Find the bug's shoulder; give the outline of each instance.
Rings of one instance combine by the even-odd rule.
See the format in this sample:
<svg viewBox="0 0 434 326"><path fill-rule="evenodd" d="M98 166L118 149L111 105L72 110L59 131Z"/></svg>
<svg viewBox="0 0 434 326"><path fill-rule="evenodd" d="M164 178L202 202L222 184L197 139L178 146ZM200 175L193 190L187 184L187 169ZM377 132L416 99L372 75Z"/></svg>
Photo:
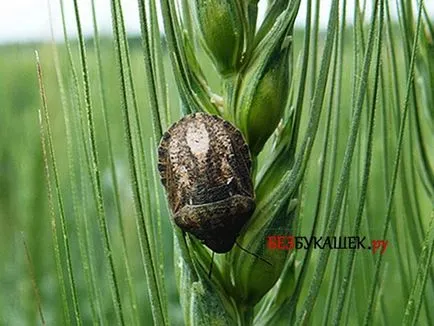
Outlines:
<svg viewBox="0 0 434 326"><path fill-rule="evenodd" d="M161 176L161 180L164 186L167 186L168 173L170 168L169 164L170 164L169 158L170 152L170 147L172 142L174 141L178 142L182 140L185 134L184 130L186 124L191 118L191 116L184 116L179 120L171 125L168 129L163 135L160 141L158 148L158 169Z"/></svg>
<svg viewBox="0 0 434 326"><path fill-rule="evenodd" d="M241 131L231 123L221 118L222 117L212 115L213 122L216 129L216 134L217 138L222 137L223 132L226 135L230 138L231 142L232 151L236 154L237 158L240 162L238 163L245 165L248 171L250 171L252 162L249 147Z"/></svg>

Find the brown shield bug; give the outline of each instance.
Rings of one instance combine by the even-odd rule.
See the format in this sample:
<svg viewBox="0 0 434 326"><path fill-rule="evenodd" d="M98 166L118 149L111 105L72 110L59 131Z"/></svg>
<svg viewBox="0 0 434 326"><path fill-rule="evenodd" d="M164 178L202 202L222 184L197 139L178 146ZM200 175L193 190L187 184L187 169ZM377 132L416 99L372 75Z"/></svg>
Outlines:
<svg viewBox="0 0 434 326"><path fill-rule="evenodd" d="M217 116L203 113L196 113L184 117L169 128L162 138L158 150L159 170L162 182L166 190L169 204L175 223L184 231L203 241L205 245L215 252L224 253L231 250L242 228L254 212L255 208L254 191L251 174L251 160L248 146L239 130L230 123Z"/></svg>

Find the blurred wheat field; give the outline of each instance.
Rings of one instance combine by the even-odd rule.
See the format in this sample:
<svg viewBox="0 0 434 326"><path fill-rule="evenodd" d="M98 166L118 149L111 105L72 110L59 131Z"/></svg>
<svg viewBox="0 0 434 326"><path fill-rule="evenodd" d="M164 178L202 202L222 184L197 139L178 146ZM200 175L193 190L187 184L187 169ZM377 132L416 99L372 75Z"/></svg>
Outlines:
<svg viewBox="0 0 434 326"><path fill-rule="evenodd" d="M64 205L76 294L82 325L94 324L96 319L105 325L114 325L117 315L110 293L109 276L104 259L104 249L88 175L78 142L72 145L72 152L78 159L72 167L68 161L67 141L63 110L69 110L74 123L78 122L78 107L84 104L83 98L75 99L66 46L63 42L56 45L65 88L65 98L68 108L64 107L55 68L55 52L51 44L0 45L0 325L76 324L72 290L67 284L65 294L67 309L62 305L62 291L56 269L51 216L41 143L39 110L41 106L34 51L38 49L44 81L60 187ZM98 67L93 39L86 40L91 99L95 116L95 132L105 213L126 325L149 325L153 320L134 213L128 158L122 121L120 91L112 38L100 38L103 85L113 156L108 153L98 78ZM389 245L385 254L378 287L378 299L371 325L401 324L418 268L422 245L433 219L432 190L431 180L419 172L420 156L416 133L409 133L407 128L388 236ZM382 239L384 219L399 125L396 120L405 97L408 65L404 46L397 46L395 55L398 80L392 75L390 57L387 51L382 54L381 83L373 136L372 163L364 213L361 224L361 235L371 239ZM155 176L155 143L146 86L140 38L128 38L132 73L143 136L146 165L141 167L147 173L150 190L149 207L152 217L161 215L163 264L169 319L173 325L183 325L183 315L175 282L172 228L159 181ZM341 98L338 106L328 97L337 90L327 88L324 106L332 106L339 123L334 161L336 172L341 170L351 123L354 94L354 80L361 76L363 50L355 54L354 34L361 33L349 25L344 35L343 56L333 70L342 65ZM351 235L358 208L369 120L368 108L372 103L372 87L374 80L370 78L359 134L343 211L343 217L338 226L340 234ZM319 193L327 115L323 113L302 186L299 235L310 235ZM373 278L377 256L367 251L358 251L342 325L358 325L362 324ZM323 319L328 303L333 310L345 264L345 256L332 250L326 273L308 325L331 324ZM171 121L163 121L164 128L181 116L179 97L168 55L165 51L164 58ZM433 325L434 270L431 265L427 277L418 325ZM420 128L432 175L434 150L432 139L432 114L434 105L426 109ZM127 275L120 227L117 217L115 191L110 172L110 159L115 163L122 217L131 275ZM296 28L294 32L294 81L300 78L304 29ZM310 65L303 110L308 110L315 91L312 69ZM68 285L67 253L62 245L58 247L62 263L61 275ZM219 93L222 89L214 69L205 72L211 87ZM76 68L80 67L78 43L71 41L72 58ZM434 69L434 46L431 38L428 58L430 67ZM81 249L90 248L89 264L85 267ZM81 132L79 124L70 124L73 140ZM72 196L71 181L79 184L82 179L88 180L76 189L77 197ZM412 101L409 116L409 125L416 122L415 109ZM318 52L323 50L325 33L318 33ZM89 284L86 277L86 268L92 269L95 283ZM395 89L400 94L399 107L392 108ZM308 116L306 112L300 123L301 130L307 130ZM205 53L199 52L199 62L210 67ZM314 251L310 263L313 267L318 261L319 252ZM54 232L61 241L63 237L59 221ZM257 160L266 161L269 144ZM314 267L307 269L306 279L313 278ZM309 286L301 288L301 297L307 296ZM127 102L133 105L134 98L128 93ZM131 284L134 291L135 304L129 292ZM336 181L331 190L332 199L336 190ZM418 74L417 85L425 84ZM92 292L98 299L92 305ZM369 26L362 26L366 37ZM295 269L303 258L296 258ZM326 227L324 218L318 227ZM390 165L384 166L384 156ZM59 207L54 207L57 216ZM71 169L75 171L71 180Z"/></svg>

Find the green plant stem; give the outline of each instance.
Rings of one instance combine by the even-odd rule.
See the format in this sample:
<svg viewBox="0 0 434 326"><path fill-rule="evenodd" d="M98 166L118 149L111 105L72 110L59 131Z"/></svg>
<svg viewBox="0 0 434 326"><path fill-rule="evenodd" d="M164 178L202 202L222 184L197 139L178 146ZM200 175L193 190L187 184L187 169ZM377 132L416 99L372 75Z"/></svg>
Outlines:
<svg viewBox="0 0 434 326"><path fill-rule="evenodd" d="M77 0L74 0L74 9L77 28L78 33L80 58L82 67L85 107L87 119L87 125L91 149L89 153L92 166L92 174L93 186L99 222L103 239L103 243L109 270L111 285L112 300L115 308L119 324L124 325L124 318L120 296L120 292L115 269L110 240L109 232L106 220L103 200L98 157L95 132L95 125L90 93L90 85L88 67L86 55L85 45Z"/></svg>
<svg viewBox="0 0 434 326"><path fill-rule="evenodd" d="M374 33L377 21L377 1L373 10L370 34L368 44L358 96L357 105L354 111L352 122L343 164L343 168L337 188L337 192L332 210L328 219L326 235L333 235L337 224L341 208L342 200L346 191L351 164L358 131L360 123L361 115L366 88L373 47ZM310 286L308 295L304 302L303 306L296 323L298 325L304 324L308 320L314 304L318 295L321 284L325 273L326 267L330 252L330 248L326 247L321 253L314 274L311 286Z"/></svg>
<svg viewBox="0 0 434 326"><path fill-rule="evenodd" d="M394 161L391 187L387 202L387 208L385 218L385 222L382 235L382 239L386 240L391 218L391 211L397 180L403 142L408 110L409 98L412 83L414 76L414 68L418 38L421 22L421 6L423 2L420 2L417 23L417 30L413 45L410 64L410 68L408 74L406 93L400 125L397 148ZM364 319L364 325L368 325L372 318L372 313L373 307L376 297L376 291L378 280L383 258L383 255L379 255L375 265L374 280L371 285L370 295L366 312Z"/></svg>
<svg viewBox="0 0 434 326"><path fill-rule="evenodd" d="M129 111L127 96L127 72L125 71L126 63L123 62L122 43L121 39L123 35L119 27L119 20L120 14L118 10L117 0L112 0L111 2L113 31L115 36L115 49L117 57L117 62L118 72L121 84L120 88L121 92L121 109L123 117L124 129L126 136L126 140L128 152L129 169L132 185L134 209L139 235L140 246L143 264L149 288L149 295L151 303L152 312L155 324L160 325L167 325L166 314L164 311L165 306L162 301L162 296L159 292L159 287L157 277L155 274L155 267L156 263L153 259L149 233L146 226L142 199L140 193L138 170L133 143L133 138L131 122L132 118Z"/></svg>
<svg viewBox="0 0 434 326"><path fill-rule="evenodd" d="M68 229L66 222L64 203L61 194L58 170L54 153L53 140L48 111L46 95L43 80L42 69L39 60L38 54L36 52L37 70L41 97L42 109L42 116L40 119L43 148L44 157L46 157L46 174L48 187L50 187L50 180L47 151L45 146L45 131L43 125L45 125L47 135L48 151L51 158L51 163L53 171L56 193L56 200L60 212L59 214L64 248L66 256L66 263L70 289L72 296L72 300L76 323L81 326L81 321L80 312L78 304L78 298L77 291L72 263ZM56 233L54 246L57 247L56 252L58 265L61 262L58 242L57 237L57 229L55 226L55 213L54 204L52 204L52 222L53 232ZM49 190L50 202L53 201L52 191ZM58 273L62 273L62 267L58 266Z"/></svg>

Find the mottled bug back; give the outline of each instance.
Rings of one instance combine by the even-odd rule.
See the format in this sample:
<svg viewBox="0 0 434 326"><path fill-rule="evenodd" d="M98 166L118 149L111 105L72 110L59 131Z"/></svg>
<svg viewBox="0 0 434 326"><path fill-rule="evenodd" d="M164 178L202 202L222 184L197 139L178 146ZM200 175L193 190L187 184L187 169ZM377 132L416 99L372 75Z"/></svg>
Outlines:
<svg viewBox="0 0 434 326"><path fill-rule="evenodd" d="M202 113L197 113L185 117L170 127L163 137L158 150L159 158L159 169L162 182L167 191L168 199L175 223L185 231L191 233L201 240L211 249L216 252L226 252L231 249L241 229L253 213L255 207L253 186L251 178L251 161L248 147L244 140L240 131L228 122L219 117Z"/></svg>

